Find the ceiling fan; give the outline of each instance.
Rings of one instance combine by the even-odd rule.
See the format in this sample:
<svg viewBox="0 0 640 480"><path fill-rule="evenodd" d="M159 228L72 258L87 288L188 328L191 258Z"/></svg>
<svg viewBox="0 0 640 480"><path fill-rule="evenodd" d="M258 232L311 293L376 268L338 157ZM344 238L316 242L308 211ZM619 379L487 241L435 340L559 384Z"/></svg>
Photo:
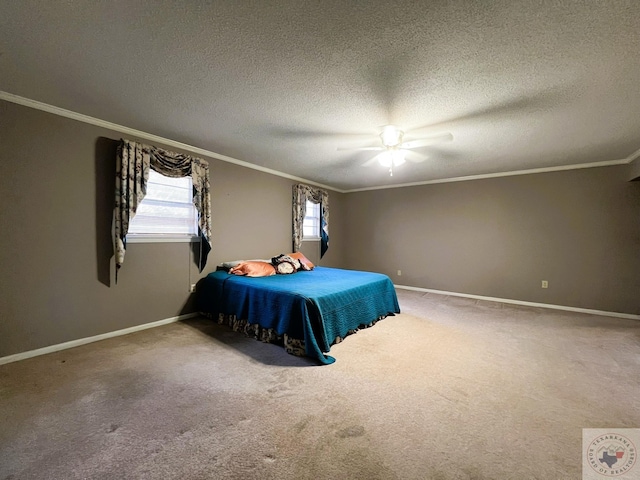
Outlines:
<svg viewBox="0 0 640 480"><path fill-rule="evenodd" d="M404 131L397 126L393 125L387 125L382 128L380 135L382 142L382 146L377 146L353 148L338 148L338 150L359 150L378 151L382 152L363 164L363 166L367 166L371 165L377 161L381 165L389 168L390 176L393 176L393 168L402 165L407 160L415 162L422 162L427 158L410 150L431 145L437 143L454 140L452 133L444 133L431 136L406 142L403 142Z"/></svg>

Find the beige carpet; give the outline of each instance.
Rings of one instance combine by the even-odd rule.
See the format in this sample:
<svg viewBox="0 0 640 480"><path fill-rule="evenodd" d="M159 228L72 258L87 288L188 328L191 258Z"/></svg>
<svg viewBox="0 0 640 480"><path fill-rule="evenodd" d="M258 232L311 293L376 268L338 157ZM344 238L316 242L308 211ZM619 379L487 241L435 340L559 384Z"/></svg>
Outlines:
<svg viewBox="0 0 640 480"><path fill-rule="evenodd" d="M402 291L398 293L403 314L388 318L331 348L337 362L326 367L286 354L282 348L253 340L202 319L174 324L0 367L0 479L581 479L581 428L640 427L640 322Z"/></svg>

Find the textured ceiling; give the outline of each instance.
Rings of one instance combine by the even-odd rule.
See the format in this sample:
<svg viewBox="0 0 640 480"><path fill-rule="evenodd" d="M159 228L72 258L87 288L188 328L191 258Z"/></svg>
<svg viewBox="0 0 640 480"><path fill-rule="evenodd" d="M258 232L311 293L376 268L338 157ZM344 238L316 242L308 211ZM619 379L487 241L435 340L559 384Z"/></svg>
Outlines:
<svg viewBox="0 0 640 480"><path fill-rule="evenodd" d="M30 1L0 1L0 90L167 138L344 190L384 185L626 159L640 148L640 1L624 1L399 1L289 0L184 2L174 1ZM454 141L418 149L428 160L398 167L392 178L381 165L362 166L375 152L337 150L346 147L377 145L380 126L393 123L406 129L405 140L451 131Z"/></svg>

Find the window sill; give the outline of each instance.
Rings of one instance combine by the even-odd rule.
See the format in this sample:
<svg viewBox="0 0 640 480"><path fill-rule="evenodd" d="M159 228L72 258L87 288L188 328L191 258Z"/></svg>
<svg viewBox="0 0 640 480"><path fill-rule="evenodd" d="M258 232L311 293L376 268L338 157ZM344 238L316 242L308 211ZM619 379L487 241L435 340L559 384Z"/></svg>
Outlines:
<svg viewBox="0 0 640 480"><path fill-rule="evenodd" d="M305 242L318 242L322 239L319 237L305 237L307 238L302 238L302 241Z"/></svg>
<svg viewBox="0 0 640 480"><path fill-rule="evenodd" d="M131 235L127 237L127 243L196 243L200 241L200 238L197 236L174 236L166 235L168 236L158 235Z"/></svg>

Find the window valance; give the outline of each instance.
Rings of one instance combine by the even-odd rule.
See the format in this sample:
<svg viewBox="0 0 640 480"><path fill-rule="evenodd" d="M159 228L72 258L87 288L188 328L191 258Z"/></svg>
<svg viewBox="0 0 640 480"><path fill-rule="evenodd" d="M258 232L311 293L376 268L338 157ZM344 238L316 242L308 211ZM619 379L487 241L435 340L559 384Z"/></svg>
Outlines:
<svg viewBox="0 0 640 480"><path fill-rule="evenodd" d="M122 139L118 147L116 165L115 218L115 257L117 270L123 265L126 249L126 238L130 221L134 216L139 204L145 196L150 168L165 176L174 177L191 176L193 187L193 203L198 212L198 226L200 241L200 253L198 263L200 271L204 269L211 246L211 215L209 170L208 163L197 157L167 151L160 148Z"/></svg>

